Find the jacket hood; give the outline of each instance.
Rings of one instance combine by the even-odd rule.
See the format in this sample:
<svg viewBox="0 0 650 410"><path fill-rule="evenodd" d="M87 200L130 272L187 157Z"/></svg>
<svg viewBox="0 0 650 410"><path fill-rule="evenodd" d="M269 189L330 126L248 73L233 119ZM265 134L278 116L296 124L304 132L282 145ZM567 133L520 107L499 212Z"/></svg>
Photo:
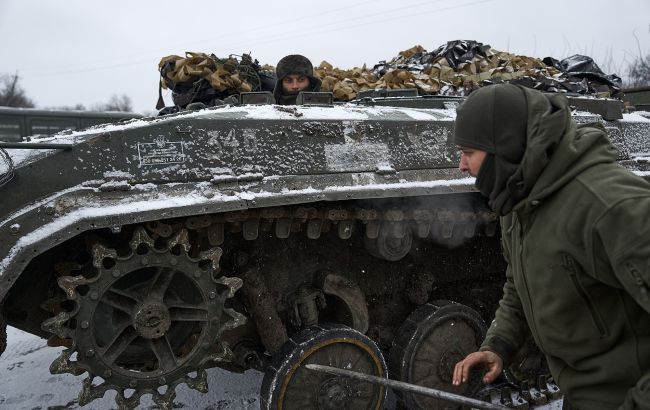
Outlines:
<svg viewBox="0 0 650 410"><path fill-rule="evenodd" d="M489 203L493 210L503 216L515 209L523 212L531 208L531 202L536 203L559 189L585 169L598 163L616 161L618 151L609 141L603 129L588 127L579 128L571 120L571 114L566 98L559 94L545 94L520 86L505 84L486 87L475 92L459 107L455 128L454 141L457 145L485 150L489 154L480 169L476 182L477 188L489 198Z"/></svg>
<svg viewBox="0 0 650 410"><path fill-rule="evenodd" d="M538 203L562 188L582 172L591 167L599 164L617 162L619 152L609 139L603 125L599 123L595 124L577 125L572 122L567 133L565 133L550 157L546 165L532 187L525 201L520 202L514 209L524 214L531 210Z"/></svg>

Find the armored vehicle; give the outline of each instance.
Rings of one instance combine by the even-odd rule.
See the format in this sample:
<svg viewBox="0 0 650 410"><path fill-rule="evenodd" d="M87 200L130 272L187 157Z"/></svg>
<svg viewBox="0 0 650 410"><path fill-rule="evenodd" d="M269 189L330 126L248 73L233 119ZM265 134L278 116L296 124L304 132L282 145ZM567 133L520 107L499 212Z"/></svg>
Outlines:
<svg viewBox="0 0 650 410"><path fill-rule="evenodd" d="M635 109L641 111L650 111L650 86L643 87L631 88L624 90L625 94L625 101L631 106Z"/></svg>
<svg viewBox="0 0 650 410"><path fill-rule="evenodd" d="M19 142L34 137L51 135L64 130L77 130L96 125L143 117L139 114L128 112L111 112L68 110L49 110L25 108L0 107L0 141L13 142Z"/></svg>
<svg viewBox="0 0 650 410"><path fill-rule="evenodd" d="M78 400L82 406L114 389L119 408L134 408L147 393L162 408L171 408L178 383L207 393L206 368L218 366L235 372L253 368L265 372L261 395L263 408L296 409L381 409L387 393L383 387L309 371L302 364L323 364L468 395L474 395L481 380L476 374L467 386L451 386L453 364L479 346L499 299L504 278L498 222L468 178L457 169L458 152L450 142L458 99L388 94L363 96L355 104L331 105L331 96L302 95L297 106L274 106L264 94L241 95L241 103L65 133L27 144L3 143L9 153L0 192L0 320L46 339L62 353L50 366L51 373L87 374ZM602 123L620 150L621 164L642 175L649 175L650 120L638 114L607 116L576 110L575 121ZM512 370L524 391L516 406L526 399L535 405L558 393L551 380L538 371L544 366L532 348ZM443 401L406 394L400 398L408 409L447 409ZM591 108L608 104L590 101Z"/></svg>

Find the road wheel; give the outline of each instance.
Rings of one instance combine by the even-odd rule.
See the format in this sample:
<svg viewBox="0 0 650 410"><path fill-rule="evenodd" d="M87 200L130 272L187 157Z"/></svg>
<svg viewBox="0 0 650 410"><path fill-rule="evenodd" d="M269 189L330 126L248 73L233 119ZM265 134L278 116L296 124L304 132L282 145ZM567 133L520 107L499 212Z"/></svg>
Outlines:
<svg viewBox="0 0 650 410"><path fill-rule="evenodd" d="M318 364L341 368L380 377L386 377L386 367L382 354L372 340L358 331L339 326L316 326L303 330L286 342L282 349L275 355L270 366L266 370L261 391L262 409L293 410L298 409L333 410L381 410L387 392L384 387L350 379L311 371L305 368L303 364Z"/></svg>
<svg viewBox="0 0 650 410"><path fill-rule="evenodd" d="M473 396L480 387L481 377L478 372L471 372L469 383L459 386L453 386L452 379L454 365L468 354L478 349L485 336L486 326L478 313L467 306L449 301L438 301L431 304L422 305L411 314L400 328L390 352L389 366L391 377L404 382L466 396ZM426 409L430 410L459 409L458 405L425 396L399 392L408 409Z"/></svg>

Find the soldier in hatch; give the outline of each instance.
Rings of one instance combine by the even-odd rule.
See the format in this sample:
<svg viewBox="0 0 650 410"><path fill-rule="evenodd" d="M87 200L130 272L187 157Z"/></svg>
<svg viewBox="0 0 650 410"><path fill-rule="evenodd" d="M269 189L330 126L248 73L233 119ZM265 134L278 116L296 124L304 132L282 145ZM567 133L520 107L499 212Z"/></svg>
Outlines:
<svg viewBox="0 0 650 410"><path fill-rule="evenodd" d="M320 91L321 80L315 77L313 73L313 67L309 59L301 55L288 55L281 59L276 66L276 71L277 79L273 93L276 103L282 105L291 105L296 103L296 97L300 91L309 91L316 92Z"/></svg>

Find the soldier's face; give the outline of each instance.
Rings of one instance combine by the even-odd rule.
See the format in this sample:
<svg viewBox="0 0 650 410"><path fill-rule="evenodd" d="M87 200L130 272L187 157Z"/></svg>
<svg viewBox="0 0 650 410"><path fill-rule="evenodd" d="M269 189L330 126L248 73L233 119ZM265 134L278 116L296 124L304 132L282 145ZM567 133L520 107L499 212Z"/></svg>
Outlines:
<svg viewBox="0 0 650 410"><path fill-rule="evenodd" d="M310 84L309 78L305 76L296 74L289 74L283 78L282 83L283 91L293 93L306 90Z"/></svg>
<svg viewBox="0 0 650 410"><path fill-rule="evenodd" d="M459 147L460 152L461 156L459 167L460 171L467 172L472 176L476 177L487 154L485 151L480 150L471 148Z"/></svg>

